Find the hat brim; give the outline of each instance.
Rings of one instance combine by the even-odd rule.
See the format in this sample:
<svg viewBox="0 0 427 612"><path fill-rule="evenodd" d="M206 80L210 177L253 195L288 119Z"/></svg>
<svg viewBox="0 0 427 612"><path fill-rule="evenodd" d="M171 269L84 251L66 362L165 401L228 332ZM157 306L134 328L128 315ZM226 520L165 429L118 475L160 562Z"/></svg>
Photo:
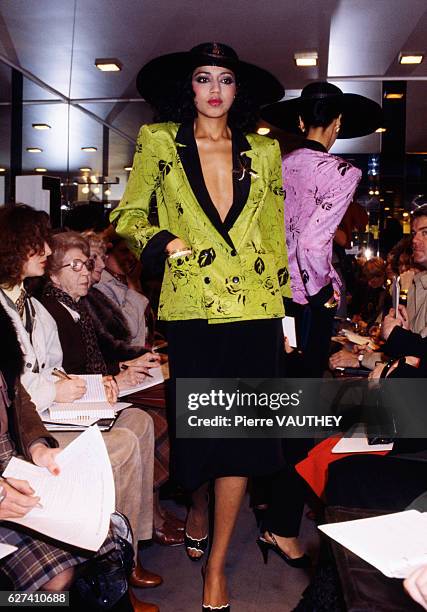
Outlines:
<svg viewBox="0 0 427 612"><path fill-rule="evenodd" d="M352 94L344 93L342 103L342 117L340 130L337 138L344 139L366 136L374 132L383 125L383 112L381 106L373 100L357 94ZM299 117L304 98L300 97L290 100L283 101L268 106L262 109L261 114L262 118L270 124L287 132L296 133L301 133L299 127Z"/></svg>
<svg viewBox="0 0 427 612"><path fill-rule="evenodd" d="M252 64L227 58L223 58L214 64L212 60L203 54L198 55L187 52L178 52L158 57L145 64L137 75L136 86L142 97L148 102L155 107L168 101L175 101L184 81L196 67L204 65L218 65L226 67L235 73L239 81L244 83L245 87L255 102L260 106L277 101L284 95L284 89L280 82L268 71Z"/></svg>

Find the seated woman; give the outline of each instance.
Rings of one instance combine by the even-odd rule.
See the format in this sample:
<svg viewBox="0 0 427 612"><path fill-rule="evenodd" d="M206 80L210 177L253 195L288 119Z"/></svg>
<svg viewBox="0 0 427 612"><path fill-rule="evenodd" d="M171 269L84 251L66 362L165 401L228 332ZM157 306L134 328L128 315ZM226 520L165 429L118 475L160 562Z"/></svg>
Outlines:
<svg viewBox="0 0 427 612"><path fill-rule="evenodd" d="M145 346L149 338L150 331L148 323L151 315L148 299L142 294L140 276L140 265L136 258L127 246L126 241L121 238L115 237L112 241L106 257L106 265L96 286L101 291L120 308L125 318L131 334L131 345Z"/></svg>
<svg viewBox="0 0 427 612"><path fill-rule="evenodd" d="M18 551L2 559L0 572L12 585L14 590L25 591L45 590L49 591L68 590L72 583L75 575L75 568L89 559L94 553L83 554L81 550L77 554L61 548L59 543L55 545L41 534L29 534L27 530L21 530L19 525L10 523L4 524L9 519L25 516L40 500L26 481L9 478L1 479L0 512L0 543L18 546ZM54 475L59 474L59 468L55 461L55 456L59 452L58 443L45 428L28 394L18 379L24 364L23 354L19 344L14 326L4 308L0 305L0 327L2 331L2 339L0 355L0 474L4 470L12 456L19 454L36 465L45 467ZM103 554L113 549L115 545L110 536L97 554Z"/></svg>
<svg viewBox="0 0 427 612"><path fill-rule="evenodd" d="M53 400L71 402L83 395L85 391L85 383L75 375L70 381L57 381L52 374L53 369L63 367L62 350L55 321L40 302L23 291L24 280L44 275L50 249L50 232L47 215L26 205L6 207L0 210L0 303L13 321L24 356L24 372L21 376L21 381L39 413L48 408ZM103 434L112 466L115 481L117 509L127 516L133 529L135 541L151 538L153 515L152 507L154 434L152 419L143 412L129 409L122 412L111 430ZM162 582L159 576L154 575L143 578L142 568L138 566L132 581L138 586ZM56 437L64 447L75 438L77 433L61 433Z"/></svg>

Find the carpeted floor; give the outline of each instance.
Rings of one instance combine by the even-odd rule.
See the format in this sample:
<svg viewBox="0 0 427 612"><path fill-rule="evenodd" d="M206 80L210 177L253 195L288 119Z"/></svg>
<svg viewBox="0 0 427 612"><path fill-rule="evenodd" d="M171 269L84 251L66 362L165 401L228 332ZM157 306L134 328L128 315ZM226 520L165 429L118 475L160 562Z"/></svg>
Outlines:
<svg viewBox="0 0 427 612"><path fill-rule="evenodd" d="M305 570L294 569L285 564L278 556L270 553L268 565L264 565L260 552L255 543L257 532L256 523L245 499L233 539L227 567L231 594L232 612L290 612L296 605L310 578ZM162 612L200 612L202 591L201 563L192 563L186 556L184 547L165 547L154 545L142 551L143 566L162 575L164 579L163 585L155 589L143 589L135 592L139 599L157 604ZM315 524L304 517L301 529L301 538L308 553L316 556L318 541ZM182 508L173 507L174 511L182 516Z"/></svg>

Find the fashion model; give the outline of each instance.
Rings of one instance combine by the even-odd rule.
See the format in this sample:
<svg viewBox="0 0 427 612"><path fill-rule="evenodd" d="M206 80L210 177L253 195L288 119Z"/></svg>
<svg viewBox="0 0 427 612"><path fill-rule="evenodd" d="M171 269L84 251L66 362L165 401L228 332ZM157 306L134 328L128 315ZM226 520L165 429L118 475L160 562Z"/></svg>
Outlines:
<svg viewBox="0 0 427 612"><path fill-rule="evenodd" d="M110 216L118 234L125 237L145 268L164 270L158 317L166 321L173 395L176 378L274 377L278 372L277 363L284 344L281 319L284 315L283 297L290 295L285 239L280 150L277 142L254 133L259 106L280 98L284 94L280 83L267 71L241 61L233 49L221 43L204 43L186 52L171 54L154 59L143 67L138 77L139 92L156 110L159 123L143 126L140 131L132 170L123 199ZM208 483L214 480L215 502L213 541L204 574L203 608L229 610L229 599L224 569L227 550L249 476L276 472L282 462L280 443L276 440L173 439L172 469L177 481L193 493L193 502L186 524L186 545L188 557L199 560L206 551L208 542Z"/></svg>

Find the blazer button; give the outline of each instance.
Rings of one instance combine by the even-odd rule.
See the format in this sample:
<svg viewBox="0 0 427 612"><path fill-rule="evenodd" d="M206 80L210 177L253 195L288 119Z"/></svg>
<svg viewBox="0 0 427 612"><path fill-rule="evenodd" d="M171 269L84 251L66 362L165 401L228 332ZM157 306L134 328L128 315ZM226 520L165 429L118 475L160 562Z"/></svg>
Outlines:
<svg viewBox="0 0 427 612"><path fill-rule="evenodd" d="M208 284L212 281L211 280L210 277L205 277L204 280L205 283Z"/></svg>
<svg viewBox="0 0 427 612"><path fill-rule="evenodd" d="M32 366L32 364L30 363L26 363L26 367L29 368L33 367Z"/></svg>
<svg viewBox="0 0 427 612"><path fill-rule="evenodd" d="M239 278L236 276L232 278L233 283L237 283L239 282Z"/></svg>
<svg viewBox="0 0 427 612"><path fill-rule="evenodd" d="M230 253L230 255L234 257L235 256L237 255L237 251L234 249L232 249Z"/></svg>

